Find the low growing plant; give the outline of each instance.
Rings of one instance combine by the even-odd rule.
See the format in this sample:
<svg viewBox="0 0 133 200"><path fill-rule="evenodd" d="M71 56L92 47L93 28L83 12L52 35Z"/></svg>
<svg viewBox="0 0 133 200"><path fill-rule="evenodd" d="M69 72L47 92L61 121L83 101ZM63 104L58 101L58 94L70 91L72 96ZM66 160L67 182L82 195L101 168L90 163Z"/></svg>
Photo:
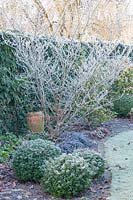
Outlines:
<svg viewBox="0 0 133 200"><path fill-rule="evenodd" d="M93 179L94 178L100 176L104 171L104 161L96 152L92 152L88 150L76 150L74 153L70 154L64 154L54 160L47 162L44 166L44 170L43 177L41 182L42 188L44 192L47 192L56 197L62 197L69 198L77 195L84 190L89 187Z"/></svg>
<svg viewBox="0 0 133 200"><path fill-rule="evenodd" d="M43 177L41 183L43 191L49 193L53 196L58 197L62 197L69 198L78 194L84 190L84 189L89 187L91 183L92 178L88 170L88 166L84 158L77 155L69 154L68 155L64 154L59 157L46 163L44 167L44 172Z"/></svg>
<svg viewBox="0 0 133 200"><path fill-rule="evenodd" d="M9 160L13 155L17 146L21 144L22 140L21 138L16 136L15 134L11 133L8 133L0 135L0 163L5 163L9 161Z"/></svg>
<svg viewBox="0 0 133 200"><path fill-rule="evenodd" d="M41 139L37 139L35 140L27 141L20 146L17 150L13 158L13 163L12 161L13 167L13 169L17 178L20 180L25 181L31 181L31 180L35 181L39 181L42 176L41 170L41 166L44 162L50 158L54 159L53 158L60 155L61 153L60 149L58 147L57 148L53 142L46 140L46 141Z"/></svg>
<svg viewBox="0 0 133 200"><path fill-rule="evenodd" d="M88 149L77 149L79 150L75 150L73 153L74 156L75 154L80 157L83 157L85 160L87 162L89 171L92 177L98 177L102 175L105 169L105 161L103 159L97 152L91 151Z"/></svg>

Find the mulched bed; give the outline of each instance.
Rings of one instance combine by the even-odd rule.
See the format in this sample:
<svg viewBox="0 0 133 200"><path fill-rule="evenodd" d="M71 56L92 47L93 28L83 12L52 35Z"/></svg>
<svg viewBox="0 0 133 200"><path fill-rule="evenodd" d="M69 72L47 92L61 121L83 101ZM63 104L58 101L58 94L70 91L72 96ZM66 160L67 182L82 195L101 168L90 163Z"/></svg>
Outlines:
<svg viewBox="0 0 133 200"><path fill-rule="evenodd" d="M48 200L61 199L59 198L53 198L48 195L47 195L41 191L41 188L39 184L36 184L32 182L29 182L25 183L17 181L13 173L12 169L5 165L0 165L0 200L28 200ZM95 181L94 181L89 190L86 191L82 194L81 194L79 198L73 198L74 200L79 199L84 196L88 199L91 200L97 200L95 199L101 200L105 200L109 195L109 191L111 179L110 173L107 170L102 177Z"/></svg>
<svg viewBox="0 0 133 200"><path fill-rule="evenodd" d="M17 181L17 180L14 175L12 170L9 166L0 164L0 200L52 200L56 200L54 199L62 200L59 198L54 198L42 192L40 185L32 182L24 183ZM104 123L103 126L91 131L89 130L81 130L87 135L91 138L92 149L98 150L102 152L103 154L101 147L105 140L109 137L113 136L113 135L126 130L133 130L133 122L127 119L117 119L112 121ZM111 174L108 167L102 177L101 176L98 180L94 181L90 188L80 195L80 197L73 198L73 200L83 199L84 200L107 200L110 194L109 192L111 180ZM94 145L93 146L92 140L94 141ZM85 197L84 199L81 197Z"/></svg>

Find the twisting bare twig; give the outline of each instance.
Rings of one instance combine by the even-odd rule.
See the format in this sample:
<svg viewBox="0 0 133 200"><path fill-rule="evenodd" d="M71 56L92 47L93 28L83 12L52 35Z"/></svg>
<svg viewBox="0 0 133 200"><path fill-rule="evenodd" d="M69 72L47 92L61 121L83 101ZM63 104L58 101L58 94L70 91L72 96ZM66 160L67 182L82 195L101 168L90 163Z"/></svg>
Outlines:
<svg viewBox="0 0 133 200"><path fill-rule="evenodd" d="M127 67L130 50L125 48L118 56L115 52L118 42L111 43L109 42L100 42L96 40L91 43L83 43L74 40L73 33L70 40L63 37L59 37L60 29L57 28L52 30L53 33L44 37L40 36L35 29L31 30L29 34L18 32L18 34L11 32L10 33L14 39L7 41L3 34L3 37L6 43L15 49L15 55L19 65L22 65L34 91L40 102L45 115L49 132L57 134L62 131L71 124L75 120L86 116L93 112L102 108L103 104L107 104L111 102L108 98L108 94L111 87L114 82L118 77L121 71ZM47 24L42 25L43 33L47 34ZM92 9L90 10L87 21L91 20ZM36 26L38 29L40 22L37 20L42 20L38 17L36 21ZM78 32L76 29L74 33Z"/></svg>

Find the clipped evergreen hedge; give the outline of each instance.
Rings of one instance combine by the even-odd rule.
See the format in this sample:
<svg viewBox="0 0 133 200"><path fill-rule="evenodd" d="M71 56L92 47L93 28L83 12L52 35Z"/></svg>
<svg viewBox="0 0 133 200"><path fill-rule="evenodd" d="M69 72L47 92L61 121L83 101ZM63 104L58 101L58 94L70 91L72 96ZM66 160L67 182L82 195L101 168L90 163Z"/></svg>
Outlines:
<svg viewBox="0 0 133 200"><path fill-rule="evenodd" d="M18 65L16 59L14 55L14 49L9 46L4 42L2 37L3 33L0 33L0 92L0 132L7 132L22 133L27 131L26 122L26 113L29 111L37 111L41 109L40 103L38 102L36 97L31 88L30 89L30 84L27 79L24 73L22 65ZM80 51L76 52L77 58L74 57L75 62L74 63L75 67L79 67L84 59L89 56L90 50L93 47L94 43L80 43L81 45ZM129 47L122 44L119 44L114 52L109 55L112 56L117 53L118 54L122 53L124 48L126 52ZM54 62L54 57L57 54L53 51L52 45L47 48L46 56L53 57L52 62ZM65 49L66 55L70 44L69 40L64 42L63 47ZM5 37L13 40L13 35L10 33L4 33ZM73 50L77 51L77 42L71 43ZM46 42L50 39L47 37L41 37L41 42ZM52 38L53 45L56 45L56 39ZM131 61L133 59L133 50L130 54ZM52 101L54 100L50 98L48 93L48 98ZM100 44L103 45L103 42L99 41ZM21 34L17 32L16 34ZM72 75L72 72L69 74Z"/></svg>
<svg viewBox="0 0 133 200"><path fill-rule="evenodd" d="M16 128L17 129L21 129L21 124L23 124L22 115L23 117L24 111L23 113L23 108L21 107L23 102L22 97L23 93L23 89L25 89L25 83L23 78L19 76L19 71L20 71L16 63L16 60L13 53L12 49L5 44L2 39L2 37L0 34L0 92L0 130L3 131L17 132ZM20 123L20 122L20 117L22 121L22 123Z"/></svg>
<svg viewBox="0 0 133 200"><path fill-rule="evenodd" d="M11 40L13 39L13 34L12 33L0 33L0 75L1 73L0 80L0 92L1 90L0 97L0 132L6 132L23 133L27 131L26 116L27 112L32 111L36 111L41 110L41 106L35 94L32 90L28 81L24 73L23 66L20 62L18 66L17 61L14 55L14 49L6 44L3 39L3 34L7 41L8 39ZM83 55L84 50L86 47L83 43L83 46L82 44L83 50L82 50L76 53L78 58L74 58L75 62L74 64L76 68L77 67L81 65L81 60L86 55ZM51 67L54 63L54 56L56 56L56 54L52 45L49 45L46 52L46 60L48 56L49 57L53 57L51 65ZM65 48L65 50L66 55L68 50L70 43L69 45L69 41L65 41L63 44L63 52ZM40 40L43 43L47 43L49 39L47 38L49 37L41 37ZM53 100L49 93L49 91L45 91L47 92L47 97L52 104ZM50 42L51 41L53 45L57 45L56 41L54 38L50 38ZM78 44L74 43L73 43L71 48L73 48L73 50L77 51L76 45ZM17 32L14 34L17 34L23 37L23 35ZM70 77L72 74L72 72L70 72Z"/></svg>
<svg viewBox="0 0 133 200"><path fill-rule="evenodd" d="M0 133L9 132L18 133L22 133L27 131L26 122L26 113L31 110L32 111L35 106L34 105L34 101L35 97L34 97L33 93L29 93L29 84L27 79L23 71L23 66L22 68L19 64L18 66L17 63L16 59L14 55L14 49L13 49L4 42L2 36L2 32L0 35Z"/></svg>

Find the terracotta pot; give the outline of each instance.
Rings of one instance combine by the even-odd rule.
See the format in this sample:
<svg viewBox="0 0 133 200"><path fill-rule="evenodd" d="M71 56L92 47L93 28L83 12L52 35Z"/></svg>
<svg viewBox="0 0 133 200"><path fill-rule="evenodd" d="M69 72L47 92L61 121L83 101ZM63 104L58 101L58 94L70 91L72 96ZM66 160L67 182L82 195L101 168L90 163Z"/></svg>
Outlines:
<svg viewBox="0 0 133 200"><path fill-rule="evenodd" d="M27 115L27 122L29 130L34 133L44 132L44 116L43 112L39 111L41 112L29 112Z"/></svg>

